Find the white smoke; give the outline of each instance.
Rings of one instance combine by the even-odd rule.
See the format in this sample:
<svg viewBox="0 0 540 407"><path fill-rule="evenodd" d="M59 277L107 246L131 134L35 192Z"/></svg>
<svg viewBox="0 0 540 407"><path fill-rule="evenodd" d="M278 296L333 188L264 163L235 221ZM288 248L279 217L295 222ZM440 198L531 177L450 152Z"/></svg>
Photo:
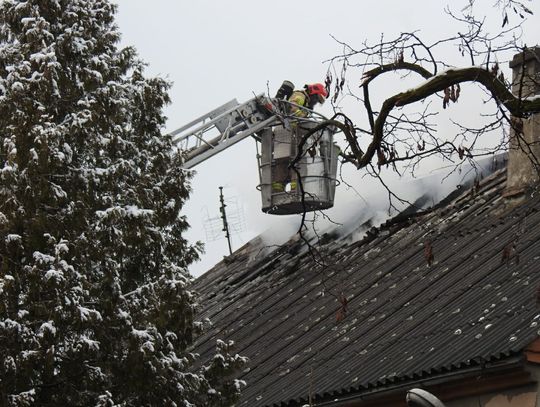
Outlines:
<svg viewBox="0 0 540 407"><path fill-rule="evenodd" d="M458 188L468 187L476 180L480 180L505 165L505 154L485 159L472 163L463 164L461 170L449 171L441 170L417 179L405 179L397 177L384 180L392 194L376 179L364 178L362 187L364 194L356 194L352 200L350 193L347 197L337 195L334 207L326 212L324 217L318 216L314 229L309 233L312 237L326 233L332 233L334 239L346 238L352 241L356 241L364 237L367 230L374 226L376 227L410 207L415 211L429 208L434 206Z"/></svg>

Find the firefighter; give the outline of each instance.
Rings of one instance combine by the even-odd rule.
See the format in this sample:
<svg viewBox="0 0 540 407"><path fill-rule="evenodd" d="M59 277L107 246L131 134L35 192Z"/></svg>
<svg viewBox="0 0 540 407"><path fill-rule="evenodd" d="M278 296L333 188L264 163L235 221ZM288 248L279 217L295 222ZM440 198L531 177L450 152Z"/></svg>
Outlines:
<svg viewBox="0 0 540 407"><path fill-rule="evenodd" d="M313 110L313 109L317 103L323 104L328 96L328 93L324 85L320 83L314 83L316 84L305 85L302 90L294 90L288 100L291 104L290 109L291 114L298 117L309 117L310 111L300 108L303 107Z"/></svg>
<svg viewBox="0 0 540 407"><path fill-rule="evenodd" d="M297 186L296 180L297 176L295 171L288 168L291 157L296 154L296 146L297 142L294 134L297 126L293 126L292 131L292 136L284 132L282 136L274 139L274 161L275 159L272 187L272 192L284 192L286 185L290 183L290 192L296 191ZM289 106L289 113L294 116L301 118L305 118L311 115L311 112L317 103L323 104L328 94L326 88L320 83L305 85L303 89L293 91L288 98Z"/></svg>

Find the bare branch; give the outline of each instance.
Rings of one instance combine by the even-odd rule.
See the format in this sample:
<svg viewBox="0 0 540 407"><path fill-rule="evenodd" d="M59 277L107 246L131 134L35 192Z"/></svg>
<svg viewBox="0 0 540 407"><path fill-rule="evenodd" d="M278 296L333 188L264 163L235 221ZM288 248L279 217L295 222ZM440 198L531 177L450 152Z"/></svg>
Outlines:
<svg viewBox="0 0 540 407"><path fill-rule="evenodd" d="M505 84L490 72L482 68L475 67L456 69L450 69L432 77L419 87L397 94L385 100L375 123L372 141L362 156L358 158L358 168L363 167L370 163L377 151L381 149L381 144L384 138L384 125L390 113L394 108L412 104L455 85L466 82L475 82L484 86L498 103L504 106L515 117L525 117L532 113L540 112L540 98L522 99L513 95L507 88Z"/></svg>

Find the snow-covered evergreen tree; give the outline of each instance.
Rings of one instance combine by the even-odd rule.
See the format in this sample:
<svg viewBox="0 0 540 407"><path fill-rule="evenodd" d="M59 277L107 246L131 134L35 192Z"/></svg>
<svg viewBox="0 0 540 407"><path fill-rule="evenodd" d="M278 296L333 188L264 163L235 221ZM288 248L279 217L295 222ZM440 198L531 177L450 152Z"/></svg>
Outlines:
<svg viewBox="0 0 540 407"><path fill-rule="evenodd" d="M161 79L145 79L142 64L132 48L118 49L119 34L114 24L115 7L105 0L2 0L0 8L0 406L147 406L230 405L238 395L239 382L231 378L231 372L243 363L243 358L229 352L229 344L218 343L218 353L210 365L194 373L189 370L196 356L186 352L198 325L194 320L195 299L187 287L189 278L185 267L198 257L199 247L190 245L182 235L188 225L179 212L190 191L186 173L180 169L181 158L173 151L170 138L160 134L164 121L161 108L168 102L168 83Z"/></svg>

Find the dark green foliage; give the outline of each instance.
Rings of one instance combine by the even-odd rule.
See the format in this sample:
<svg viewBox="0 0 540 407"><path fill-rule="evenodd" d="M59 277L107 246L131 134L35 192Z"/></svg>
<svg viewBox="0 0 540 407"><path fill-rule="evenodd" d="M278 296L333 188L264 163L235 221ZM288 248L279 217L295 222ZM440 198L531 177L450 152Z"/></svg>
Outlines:
<svg viewBox="0 0 540 407"><path fill-rule="evenodd" d="M165 120L161 110L168 101L168 83L161 79L145 79L142 65L132 48L117 49L119 35L114 24L115 6L104 0L7 0L0 3L0 361L0 405L12 406L123 406L228 405L238 396L239 383L230 376L245 360L228 354L228 344L221 343L214 364L197 373L189 372L195 357L187 351L198 324L194 322L195 301L187 286L190 280L185 268L196 259L201 247L190 245L181 235L189 225L179 213L190 191L186 173L180 169L181 159L172 147L170 138L160 134Z"/></svg>

